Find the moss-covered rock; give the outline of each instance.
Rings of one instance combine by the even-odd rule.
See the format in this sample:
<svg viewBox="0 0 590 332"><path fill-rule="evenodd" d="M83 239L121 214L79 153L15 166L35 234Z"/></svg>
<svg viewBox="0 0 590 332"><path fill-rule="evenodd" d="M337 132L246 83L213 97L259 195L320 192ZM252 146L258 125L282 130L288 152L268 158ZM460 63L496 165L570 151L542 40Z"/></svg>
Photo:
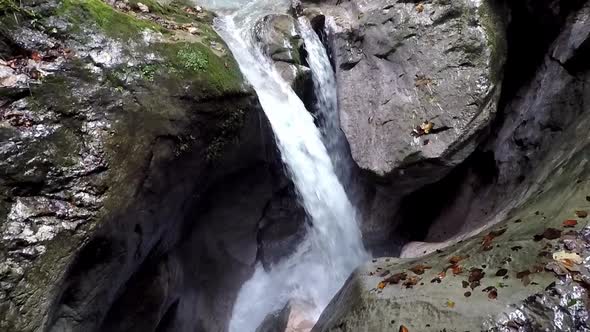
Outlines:
<svg viewBox="0 0 590 332"><path fill-rule="evenodd" d="M192 193L202 191L214 177L204 176L224 155L227 149L239 145L246 121L255 108L253 92L247 89L236 62L211 26L211 13L185 11L182 3L164 4L142 1L150 7L150 14L133 11L134 2L126 6L112 6L100 0L71 0L43 2L3 0L0 4L0 54L13 58L33 58L22 65L26 78L22 86L0 88L0 235L0 331L23 331L54 330L87 331L98 329L118 291L159 242L159 250L174 243ZM185 30L187 24L199 30L196 35Z"/></svg>

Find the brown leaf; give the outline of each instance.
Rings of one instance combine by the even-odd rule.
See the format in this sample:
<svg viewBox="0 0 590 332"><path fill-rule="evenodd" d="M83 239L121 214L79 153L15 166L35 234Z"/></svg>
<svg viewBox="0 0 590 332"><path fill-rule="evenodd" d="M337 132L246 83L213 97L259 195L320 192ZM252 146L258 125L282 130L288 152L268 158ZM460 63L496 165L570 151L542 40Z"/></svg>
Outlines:
<svg viewBox="0 0 590 332"><path fill-rule="evenodd" d="M588 212L583 210L577 210L579 211L575 211L576 216L579 218L586 218L588 216Z"/></svg>
<svg viewBox="0 0 590 332"><path fill-rule="evenodd" d="M455 265L464 259L468 258L468 256L463 257L461 256L454 256L450 258L449 261L452 265Z"/></svg>
<svg viewBox="0 0 590 332"><path fill-rule="evenodd" d="M501 277L506 275L508 271L507 269L501 268L503 269L499 269L496 273L496 276Z"/></svg>
<svg viewBox="0 0 590 332"><path fill-rule="evenodd" d="M424 274L424 273L426 269L430 269L433 267L429 266L428 266L420 264L415 266L414 266L409 269L411 271L416 274L420 275Z"/></svg>
<svg viewBox="0 0 590 332"><path fill-rule="evenodd" d="M532 273L528 270L523 270L525 271L518 272L516 275L517 278L520 279L524 278L524 277L529 275Z"/></svg>
<svg viewBox="0 0 590 332"><path fill-rule="evenodd" d="M42 56L38 53L39 52L33 51L30 58L35 61L38 62L40 62L42 60Z"/></svg>
<svg viewBox="0 0 590 332"><path fill-rule="evenodd" d="M407 288L413 288L421 279L416 276L414 276L407 278L407 280L402 284Z"/></svg>
<svg viewBox="0 0 590 332"><path fill-rule="evenodd" d="M553 240L559 238L561 235L562 231L554 228L547 228L542 234L536 235L534 237L534 241L539 241L543 239L544 238L549 240Z"/></svg>
<svg viewBox="0 0 590 332"><path fill-rule="evenodd" d="M401 325L399 329L399 332L409 332L408 328L403 325Z"/></svg>
<svg viewBox="0 0 590 332"><path fill-rule="evenodd" d="M457 275L463 272L463 268L461 266L457 265L452 265L454 266L451 266L452 271L454 275Z"/></svg>
<svg viewBox="0 0 590 332"><path fill-rule="evenodd" d="M472 270L471 268L470 274L468 280L470 282L479 281L485 276L485 272L482 271L484 270L477 268L473 268Z"/></svg>
<svg viewBox="0 0 590 332"><path fill-rule="evenodd" d="M472 293L468 291L464 293L465 298L466 297L470 297L472 294Z"/></svg>
<svg viewBox="0 0 590 332"><path fill-rule="evenodd" d="M563 221L562 225L566 228L572 228L576 226L577 225L577 221L572 219L568 219L568 220Z"/></svg>
<svg viewBox="0 0 590 332"><path fill-rule="evenodd" d="M397 284L402 280L406 280L407 276L408 275L404 272L400 273L398 273L391 276L387 278L382 281L383 282L391 284Z"/></svg>
<svg viewBox="0 0 590 332"><path fill-rule="evenodd" d="M514 246L512 247L511 248L512 251L517 251L523 248L522 246Z"/></svg>
<svg viewBox="0 0 590 332"><path fill-rule="evenodd" d="M426 86L432 83L432 79L429 78L424 75L416 75L415 82L415 86L418 87Z"/></svg>
<svg viewBox="0 0 590 332"><path fill-rule="evenodd" d="M469 282L465 281L462 281L462 286L463 288L467 288L469 286Z"/></svg>
<svg viewBox="0 0 590 332"><path fill-rule="evenodd" d="M477 287L481 286L480 285L480 281L474 281L470 283L470 288L473 290Z"/></svg>
<svg viewBox="0 0 590 332"><path fill-rule="evenodd" d="M424 5L421 3L420 3L416 6L416 10L418 13L422 13L424 10Z"/></svg>
<svg viewBox="0 0 590 332"><path fill-rule="evenodd" d="M488 234L483 237L482 244L482 250L487 251L493 249L492 242L496 237L500 236L506 232L506 228L502 229L501 229L494 231L489 232Z"/></svg>
<svg viewBox="0 0 590 332"><path fill-rule="evenodd" d="M386 283L382 281L382 282L379 283L377 287L379 289L384 289L386 287L387 283Z"/></svg>
<svg viewBox="0 0 590 332"><path fill-rule="evenodd" d="M493 290L489 292L488 293L488 298L491 299L496 299L498 294L497 295L497 290L493 289L495 290Z"/></svg>

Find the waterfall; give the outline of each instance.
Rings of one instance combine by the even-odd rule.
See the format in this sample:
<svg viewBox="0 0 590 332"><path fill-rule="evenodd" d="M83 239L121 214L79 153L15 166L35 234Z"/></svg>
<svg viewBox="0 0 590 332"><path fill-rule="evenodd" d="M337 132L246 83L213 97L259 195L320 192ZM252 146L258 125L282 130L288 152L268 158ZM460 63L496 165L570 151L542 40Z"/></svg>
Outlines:
<svg viewBox="0 0 590 332"><path fill-rule="evenodd" d="M230 327L230 332L254 332L267 315L280 309L291 299L308 304L315 309L309 313L309 319L315 321L352 271L369 256L363 248L356 212L338 178L319 129L315 126L313 117L289 85L283 80L271 61L254 41L251 31L253 25L266 12L259 6L262 1L253 1L232 15L221 17L216 20L216 29L228 45L245 77L254 88L273 130L282 159L287 168L301 202L312 223L304 240L293 254L272 267L267 271L259 264L250 280L245 283L239 293L233 311ZM332 81L319 79L315 87L326 119L333 117L336 110L335 97L335 84L332 73ZM306 47L310 50L322 47L319 39L306 22L303 26ZM329 63L326 53L312 51L310 55L310 63ZM326 128L324 132L324 141L329 142L332 129Z"/></svg>

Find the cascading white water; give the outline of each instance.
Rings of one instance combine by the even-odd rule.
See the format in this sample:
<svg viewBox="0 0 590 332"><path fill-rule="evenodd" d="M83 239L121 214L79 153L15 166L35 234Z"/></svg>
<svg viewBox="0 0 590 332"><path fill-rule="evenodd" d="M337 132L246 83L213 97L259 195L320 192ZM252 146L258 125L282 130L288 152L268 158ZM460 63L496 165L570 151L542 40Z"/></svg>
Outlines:
<svg viewBox="0 0 590 332"><path fill-rule="evenodd" d="M340 121L338 112L336 79L326 50L317 34L312 28L307 18L302 16L298 18L298 23L299 31L304 41L306 50L308 54L307 60L312 73L315 94L317 99L315 109L320 119L323 140L334 165L336 171L341 181L344 181L346 185L351 185L350 182L352 160L348 152L345 138L343 133L340 129ZM329 17L327 22L330 22Z"/></svg>
<svg viewBox="0 0 590 332"><path fill-rule="evenodd" d="M335 173L332 162L312 117L290 86L281 78L271 61L254 41L251 30L255 22L265 14L270 1L261 0L251 2L234 14L216 19L216 28L231 50L245 76L256 91L260 102L272 126L282 158L288 169L302 204L312 223L307 235L294 254L271 267L268 272L259 264L252 277L242 286L235 304L229 328L231 332L253 332L269 313L280 310L290 299L309 304L315 309L309 313L309 320L315 320L352 271L369 256L363 247L355 211ZM318 37L305 41L308 48L321 47ZM314 52L310 56L326 56L318 53ZM326 112L336 112L335 106ZM315 34L311 29L305 35ZM318 90L325 87L317 85Z"/></svg>

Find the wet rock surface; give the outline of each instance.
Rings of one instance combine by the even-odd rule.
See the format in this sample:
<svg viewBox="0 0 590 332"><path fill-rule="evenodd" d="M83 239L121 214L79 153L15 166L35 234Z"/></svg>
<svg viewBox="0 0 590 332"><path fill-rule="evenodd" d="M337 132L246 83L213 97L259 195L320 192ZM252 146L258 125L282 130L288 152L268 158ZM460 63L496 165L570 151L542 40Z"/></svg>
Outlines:
<svg viewBox="0 0 590 332"><path fill-rule="evenodd" d="M400 1L354 1L343 3L338 2L336 7L322 5L318 9L329 16L335 15L334 19L328 19L328 29L334 30L329 39L329 44L336 67L342 128L350 144L353 158L362 169L383 177L394 177L407 182L401 189L408 191L425 184L437 181L453 166L464 160L473 150L481 138L479 134L493 119L498 100L506 50L504 37L506 9L490 1L436 1L423 3ZM425 121L431 121L435 126L419 137L412 136L412 131ZM308 11L314 16L312 6Z"/></svg>
<svg viewBox="0 0 590 332"><path fill-rule="evenodd" d="M466 162L436 186L427 186L411 199L402 201L407 214L398 216L409 229L419 229L428 242L407 243L402 252L402 258L381 258L359 269L323 313L313 331L373 331L406 329L422 331L458 330L515 331L588 331L588 243L585 235L588 231L586 211L590 209L587 157L590 151L585 129L590 124L587 109L588 95L588 66L572 60L587 54L587 26L589 5L585 4L570 15L549 44L533 76L518 79L526 82L516 90L503 90L506 100L490 136ZM422 214L421 210L437 201L441 203Z"/></svg>
<svg viewBox="0 0 590 332"><path fill-rule="evenodd" d="M0 2L0 240L0 331L157 331L224 330L237 288L251 273L256 256L258 223L269 200L287 185L275 148L271 130L259 108L254 93L246 86L232 57L211 26L211 13L174 2L168 5L146 1L149 12L134 3L92 1Z"/></svg>

